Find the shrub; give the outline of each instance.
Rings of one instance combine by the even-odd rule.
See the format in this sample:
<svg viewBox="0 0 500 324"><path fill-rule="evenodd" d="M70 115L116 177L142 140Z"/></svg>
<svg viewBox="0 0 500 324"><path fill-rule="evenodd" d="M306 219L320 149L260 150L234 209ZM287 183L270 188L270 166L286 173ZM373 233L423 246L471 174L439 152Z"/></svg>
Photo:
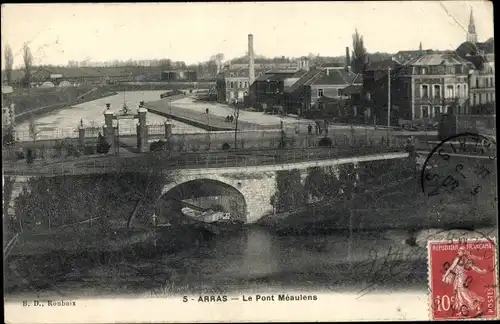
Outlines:
<svg viewBox="0 0 500 324"><path fill-rule="evenodd" d="M228 143L224 143L222 146L222 150L229 150L230 149L230 145Z"/></svg>
<svg viewBox="0 0 500 324"><path fill-rule="evenodd" d="M33 163L34 159L35 159L35 155L32 149L31 148L27 150L26 158L26 162L29 164Z"/></svg>
<svg viewBox="0 0 500 324"><path fill-rule="evenodd" d="M86 155L90 155L95 154L96 150L96 146L92 145L88 145L84 146L83 150L83 154Z"/></svg>
<svg viewBox="0 0 500 324"><path fill-rule="evenodd" d="M332 139L327 137L324 137L319 140L318 146L327 147L332 146Z"/></svg>
<svg viewBox="0 0 500 324"><path fill-rule="evenodd" d="M18 150L20 151L16 152L16 156L18 160L22 160L25 159L25 155L23 150Z"/></svg>
<svg viewBox="0 0 500 324"><path fill-rule="evenodd" d="M97 153L102 154L106 154L109 152L111 145L106 141L105 137L100 134L99 135L99 140L97 146Z"/></svg>
<svg viewBox="0 0 500 324"><path fill-rule="evenodd" d="M161 140L157 140L159 141L152 142L150 145L150 151L162 151L164 148L166 144L166 142Z"/></svg>

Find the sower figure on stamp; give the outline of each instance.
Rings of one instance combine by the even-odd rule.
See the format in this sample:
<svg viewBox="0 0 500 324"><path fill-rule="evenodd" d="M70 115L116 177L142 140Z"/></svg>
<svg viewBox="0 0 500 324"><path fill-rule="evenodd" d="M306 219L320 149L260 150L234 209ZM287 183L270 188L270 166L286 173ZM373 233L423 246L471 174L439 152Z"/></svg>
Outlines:
<svg viewBox="0 0 500 324"><path fill-rule="evenodd" d="M467 276L467 271L472 270L478 273L483 274L487 272L487 270L479 268L473 264L473 260L481 260L482 258L471 254L466 248L462 246L458 249L457 254L452 264L446 271L442 279L446 284L453 284L454 290L454 300L452 309L462 315L467 315L471 311L476 310L479 315L482 311L482 303L484 302L484 298L471 291L468 287L470 283L471 277Z"/></svg>

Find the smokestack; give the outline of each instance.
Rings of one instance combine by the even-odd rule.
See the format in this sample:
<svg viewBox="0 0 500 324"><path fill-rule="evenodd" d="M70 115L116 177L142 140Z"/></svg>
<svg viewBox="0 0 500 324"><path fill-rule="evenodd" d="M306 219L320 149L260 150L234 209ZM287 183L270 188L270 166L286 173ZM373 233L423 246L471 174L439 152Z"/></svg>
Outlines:
<svg viewBox="0 0 500 324"><path fill-rule="evenodd" d="M254 57L253 40L253 36L254 35L250 34L248 36L248 45L249 65L249 85L250 87L253 83L255 78L254 61Z"/></svg>
<svg viewBox="0 0 500 324"><path fill-rule="evenodd" d="M350 56L349 47L346 47L346 57L345 66L346 70L348 70L350 65Z"/></svg>

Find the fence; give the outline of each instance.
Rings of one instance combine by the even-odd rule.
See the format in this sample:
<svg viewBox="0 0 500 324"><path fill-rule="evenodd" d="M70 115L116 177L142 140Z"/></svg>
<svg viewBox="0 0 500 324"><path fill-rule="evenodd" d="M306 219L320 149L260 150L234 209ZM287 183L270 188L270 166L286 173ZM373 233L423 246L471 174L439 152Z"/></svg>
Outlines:
<svg viewBox="0 0 500 324"><path fill-rule="evenodd" d="M489 135L496 135L496 115L456 115L456 124L457 128L456 131L457 133L470 132Z"/></svg>
<svg viewBox="0 0 500 324"><path fill-rule="evenodd" d="M157 172L158 168L163 169L217 168L238 167L255 167L287 164L346 158L359 157L377 154L380 155L369 157L374 160L407 158L408 154L388 148L383 150L372 148L351 149L329 148L294 150L285 149L269 150L247 150L243 152L233 151L210 155L192 153L175 156L165 156L145 155L136 158L108 159L93 160L88 162L81 162L75 161L51 165L26 168L17 164L5 168L4 174L10 174L31 176L40 175L50 176L105 173L112 172Z"/></svg>
<svg viewBox="0 0 500 324"><path fill-rule="evenodd" d="M174 135L161 146L161 151L153 154L179 153L184 154L212 155L221 153L228 154L236 152L240 155L250 152L260 152L264 154L269 154L270 150L290 151L309 150L321 150L325 151L342 150L353 152L368 150L375 153L390 150L403 151L408 142L404 139L392 136L388 142L386 138L365 138L360 136L356 137L346 135L342 136L331 137L332 141L331 146L320 146L316 136L307 136L297 139L287 139L284 149L282 145L282 140L276 132L269 132L266 138L266 133L260 138L249 141L244 139L237 142L237 150L234 150L234 134L219 134L216 138L212 133L210 139L206 138L207 134ZM97 138L87 139L83 151L76 139L49 141L31 148L34 164L63 162L68 161L105 158L106 155L97 153ZM27 147L21 152L13 148L3 150L3 162L16 164L27 157ZM114 152L110 151L107 156L111 156Z"/></svg>

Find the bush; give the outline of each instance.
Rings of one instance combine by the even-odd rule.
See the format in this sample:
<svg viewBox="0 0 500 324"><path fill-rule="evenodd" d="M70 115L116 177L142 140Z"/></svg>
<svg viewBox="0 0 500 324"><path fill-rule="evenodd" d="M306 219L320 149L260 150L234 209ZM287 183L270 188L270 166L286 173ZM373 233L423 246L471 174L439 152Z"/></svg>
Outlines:
<svg viewBox="0 0 500 324"><path fill-rule="evenodd" d="M166 144L166 142L161 140L157 140L159 141L152 142L150 145L150 151L163 151Z"/></svg>
<svg viewBox="0 0 500 324"><path fill-rule="evenodd" d="M92 145L87 145L85 146L84 146L83 150L83 154L86 155L92 155L96 153L96 146Z"/></svg>
<svg viewBox="0 0 500 324"><path fill-rule="evenodd" d="M18 160L22 160L25 159L25 155L23 150L18 150L20 151L16 152L16 156Z"/></svg>
<svg viewBox="0 0 500 324"><path fill-rule="evenodd" d="M32 149L28 149L27 151L26 158L26 162L29 164L33 163L34 159L35 159L35 155Z"/></svg>
<svg viewBox="0 0 500 324"><path fill-rule="evenodd" d="M15 141L15 140L12 128L9 127L9 128L5 134L3 136L3 145L6 146L13 145Z"/></svg>
<svg viewBox="0 0 500 324"><path fill-rule="evenodd" d="M111 145L106 141L105 137L100 134L99 133L99 138L97 146L97 153L102 154L106 154L109 152Z"/></svg>
<svg viewBox="0 0 500 324"><path fill-rule="evenodd" d="M318 146L327 147L332 146L333 143L331 138L325 137L324 137L319 140Z"/></svg>
<svg viewBox="0 0 500 324"><path fill-rule="evenodd" d="M224 143L222 146L222 150L229 150L230 149L230 145L228 143Z"/></svg>

